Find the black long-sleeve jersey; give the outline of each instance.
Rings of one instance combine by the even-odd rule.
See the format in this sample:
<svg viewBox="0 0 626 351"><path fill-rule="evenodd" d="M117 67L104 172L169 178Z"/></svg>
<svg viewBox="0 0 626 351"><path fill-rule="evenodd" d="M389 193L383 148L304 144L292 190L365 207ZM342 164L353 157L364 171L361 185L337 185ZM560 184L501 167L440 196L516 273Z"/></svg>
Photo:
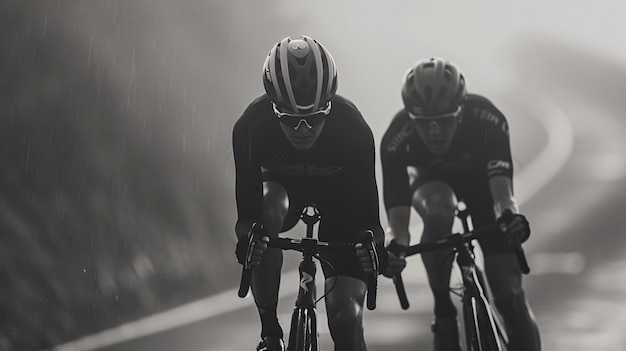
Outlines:
<svg viewBox="0 0 626 351"><path fill-rule="evenodd" d="M421 140L408 113L404 110L397 113L383 137L380 150L383 172L383 194L385 207L389 209L396 206L410 206L412 195L415 185L410 184L410 178L406 168L413 168L417 170L417 177L421 182L435 179L444 181L451 185L459 197L468 202L468 209L481 217L481 222L493 220L493 200L488 187L489 178L498 175L513 177L513 166L510 148L508 123L503 114L487 99L479 95L469 94L464 105L459 125L449 150L445 154L439 155L431 153Z"/></svg>
<svg viewBox="0 0 626 351"><path fill-rule="evenodd" d="M296 150L282 132L278 119L273 112L271 103L267 95L262 95L250 104L235 125L233 131L233 146L236 171L236 200L239 220L248 223L260 221L262 205L262 181L274 180L286 187L290 198L290 212L292 205L314 203L322 216L320 223L319 236L320 240L354 242L359 240L364 230L372 230L378 243L383 244L383 233L379 216L379 203L375 173L375 146L372 132L361 114L351 101L336 95L332 102L332 107L318 139L310 149L303 151Z"/></svg>

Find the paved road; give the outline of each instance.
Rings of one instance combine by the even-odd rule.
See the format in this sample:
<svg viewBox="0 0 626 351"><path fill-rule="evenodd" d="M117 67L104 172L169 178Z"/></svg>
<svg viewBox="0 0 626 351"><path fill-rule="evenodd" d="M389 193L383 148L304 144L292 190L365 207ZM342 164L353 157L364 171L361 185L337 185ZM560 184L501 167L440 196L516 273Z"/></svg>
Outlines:
<svg viewBox="0 0 626 351"><path fill-rule="evenodd" d="M573 148L559 172L533 197L523 203L522 208L532 221L533 235L526 248L533 273L525 279L528 297L535 311L542 335L544 350L574 350L623 350L626 345L624 333L626 329L626 285L623 279L626 266L626 220L622 214L626 204L626 145L622 139L623 122L619 114L622 101L580 99L581 94L593 97L595 93L580 90L576 84L566 88L562 86L550 99L572 125L561 125L552 133L567 134L569 127L573 138ZM367 313L365 320L369 350L388 350L429 349L431 341L429 328L432 301L419 258L412 257L404 275L412 304L410 311L401 311L390 280L383 279L380 285L378 309ZM216 317L100 349L109 351L136 350L168 350L172 349L206 351L249 349L256 341L259 330L256 312L251 306ZM280 303L280 318L286 326L293 304L293 294L285 294ZM332 349L330 337L324 323L321 323L322 349ZM548 118L546 109L526 107L537 119ZM556 88L530 76L528 83L552 91ZM527 126L523 137L530 139L540 131ZM284 278L284 286L295 285L294 275ZM324 319L324 307L319 306L320 318ZM243 302L233 298L233 303Z"/></svg>
<svg viewBox="0 0 626 351"><path fill-rule="evenodd" d="M464 62L468 72L475 76L472 86L494 94L511 120L514 150L520 171L540 157L547 144L545 127L550 125L544 100L563 114L571 125L573 151L546 184L532 178L517 195L527 198L521 207L532 222L533 236L526 248L533 273L525 279L528 298L535 311L542 335L544 350L591 350L620 351L626 349L626 281L624 272L626 267L626 219L623 214L626 203L626 147L623 138L626 126L622 115L626 105L619 94L626 86L626 69L611 61L611 55L590 55L587 50L556 40L531 35L529 40L506 46L516 55L500 62L517 76L509 77L506 70L482 60L481 55L493 58L497 45L506 41L505 34L517 32L521 25L487 14L484 21L498 19L498 24L509 31L489 31L488 25L466 26L468 40L489 34L493 42L477 40L478 49L473 51L468 47L464 55L450 49L450 45L463 46L463 35L446 38L444 34L424 31L426 24L414 24L424 35L441 36L437 39L424 39L421 46L408 43L406 32L412 30L409 12L403 12L396 22L383 19L398 10L391 6L380 11L380 23L359 9L336 5L326 19L334 23L349 22L346 26L313 26L310 19L300 17L304 10L298 5L283 7L280 14L289 20L290 32L311 29L330 46L343 71L342 90L350 92L369 118L376 137L380 136L387 124L390 106L399 106L399 99L387 91L398 84L399 76L414 57L430 52L439 52ZM369 350L392 350L429 349L431 342L429 328L432 302L419 258L411 258L405 276L413 308L401 312L390 281L381 281L377 311L366 313L366 332ZM199 317L189 324L104 347L94 349L111 351L172 350L199 351L248 350L256 343L259 327L255 309L249 305L205 320ZM370 99L371 90L360 86L363 72L372 73L372 81L388 85L380 100ZM280 304L280 318L286 326L294 296L286 293ZM374 47L390 54L384 64L375 64L364 52ZM252 19L243 26L249 29L261 24L273 35L280 32L279 25ZM331 349L329 335L322 322L322 349ZM537 19L542 26L553 29L551 35L562 33L557 26L544 19ZM445 15L445 9L422 9L436 16ZM557 125L556 135L562 136L570 127ZM234 31L229 41L236 42L243 31ZM333 31L340 34L341 40L331 41ZM226 309L245 302L234 299ZM476 8L465 9L477 19ZM263 15L266 8L252 9ZM542 169L552 167L549 159ZM394 74L380 73L381 67ZM614 53L613 48L607 45L607 53ZM581 28L579 38L587 33ZM284 279L284 285L295 282ZM362 26L367 19L372 25ZM353 45L340 46L342 41ZM244 46L234 52L246 51Z"/></svg>

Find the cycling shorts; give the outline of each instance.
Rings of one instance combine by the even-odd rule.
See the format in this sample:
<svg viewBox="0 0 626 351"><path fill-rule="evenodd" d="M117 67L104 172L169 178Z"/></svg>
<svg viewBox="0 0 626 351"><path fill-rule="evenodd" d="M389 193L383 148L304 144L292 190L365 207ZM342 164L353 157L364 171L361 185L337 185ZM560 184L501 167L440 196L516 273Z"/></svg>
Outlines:
<svg viewBox="0 0 626 351"><path fill-rule="evenodd" d="M335 187L328 187L321 183L316 183L301 179L290 177L278 177L268 172L263 172L263 181L273 181L282 185L286 190L289 200L289 208L280 233L290 230L298 223L301 214L305 207L314 204L321 216L318 228L318 239L322 241L355 243L361 239L358 229L358 217L348 210L355 207L350 203L351 199L347 199L337 192L330 190ZM322 268L326 278L337 276L350 276L367 283L367 276L355 254L345 252L341 253L326 253L320 254Z"/></svg>

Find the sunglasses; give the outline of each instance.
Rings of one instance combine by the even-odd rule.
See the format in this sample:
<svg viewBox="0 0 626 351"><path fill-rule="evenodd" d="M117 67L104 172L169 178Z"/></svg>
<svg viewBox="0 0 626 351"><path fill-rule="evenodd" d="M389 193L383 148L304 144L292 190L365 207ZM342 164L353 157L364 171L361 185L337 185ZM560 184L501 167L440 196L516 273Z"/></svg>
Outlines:
<svg viewBox="0 0 626 351"><path fill-rule="evenodd" d="M461 113L462 109L460 105L455 112L448 113L436 115L421 115L415 114L409 111L408 113L410 117L417 126L421 128L428 129L434 123L440 128L448 128L453 126L457 121Z"/></svg>
<svg viewBox="0 0 626 351"><path fill-rule="evenodd" d="M330 112L331 108L331 104L330 100L323 109L310 114L299 114L283 112L279 110L277 104L272 104L274 113L278 117L280 122L291 128L297 130L302 122L310 129L322 123L326 118Z"/></svg>

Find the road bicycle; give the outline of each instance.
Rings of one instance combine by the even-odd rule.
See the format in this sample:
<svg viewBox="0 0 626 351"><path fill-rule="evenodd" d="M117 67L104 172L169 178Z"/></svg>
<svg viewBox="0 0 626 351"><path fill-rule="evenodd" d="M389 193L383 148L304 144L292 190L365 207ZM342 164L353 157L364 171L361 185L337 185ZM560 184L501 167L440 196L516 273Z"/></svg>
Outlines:
<svg viewBox="0 0 626 351"><path fill-rule="evenodd" d="M325 295L317 299L316 294L315 277L317 269L314 258L321 260L319 254L325 252L341 252L355 255L355 243L325 242L313 238L314 225L322 218L315 206L311 205L304 208L300 218L306 225L306 237L301 239L270 237L267 243L268 247L302 252L302 259L299 265L299 288L291 320L289 337L287 345L287 351L319 351L317 323L316 305ZM377 279L379 271L379 263L375 248L373 233L369 230L364 233L362 242L368 251L372 262L373 272L369 274L367 285L367 307L370 311L376 308ZM255 242L261 238L261 228L255 224L249 236L247 257L243 270L238 295L243 298L248 294L252 270L249 264L252 248Z"/></svg>
<svg viewBox="0 0 626 351"><path fill-rule="evenodd" d="M492 235L503 235L497 224L470 231L467 210L460 208L456 211L456 215L461 221L464 232L450 234L435 242L422 243L410 246L401 245L393 241L388 245L387 249L396 255L402 255L406 257L421 253L452 248L456 257L456 262L460 270L462 278L462 286L460 291L463 321L465 333L466 351L504 351L508 350L509 339L506 328L493 303L486 277L484 273L476 263L476 257L474 251L473 240ZM515 235L509 235L510 242L515 252L522 273L528 274L530 270L523 249L519 240ZM401 276L399 273L393 279L401 306L405 310L409 308L409 303Z"/></svg>

